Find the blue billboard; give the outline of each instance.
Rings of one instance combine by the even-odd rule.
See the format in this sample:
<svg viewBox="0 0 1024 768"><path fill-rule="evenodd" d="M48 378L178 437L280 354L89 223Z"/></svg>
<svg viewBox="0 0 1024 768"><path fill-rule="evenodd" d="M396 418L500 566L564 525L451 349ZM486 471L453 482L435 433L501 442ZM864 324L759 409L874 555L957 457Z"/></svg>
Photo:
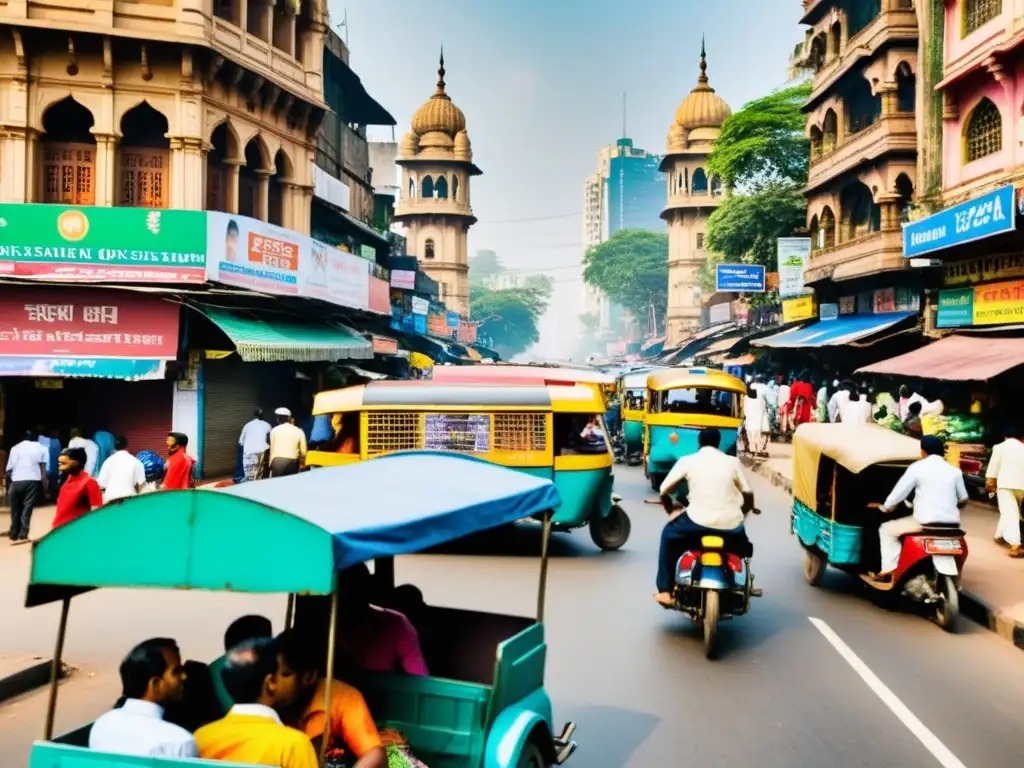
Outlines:
<svg viewBox="0 0 1024 768"><path fill-rule="evenodd" d="M721 263L716 265L716 292L735 292L764 293L766 289L766 271L764 266L748 264L731 264Z"/></svg>
<svg viewBox="0 0 1024 768"><path fill-rule="evenodd" d="M1007 185L986 194L952 207L917 221L905 224L903 230L903 253L906 258L916 257L965 243L1013 231L1016 227L1015 190L1014 185Z"/></svg>

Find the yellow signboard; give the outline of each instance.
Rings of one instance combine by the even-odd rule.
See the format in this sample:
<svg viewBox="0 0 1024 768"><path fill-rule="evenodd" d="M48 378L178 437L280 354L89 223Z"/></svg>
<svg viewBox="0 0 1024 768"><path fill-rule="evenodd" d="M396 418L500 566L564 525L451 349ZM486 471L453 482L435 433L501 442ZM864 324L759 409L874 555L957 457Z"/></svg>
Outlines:
<svg viewBox="0 0 1024 768"><path fill-rule="evenodd" d="M951 263L945 266L943 283L948 286L973 284L997 279L1024 278L1024 254L1019 253L982 257Z"/></svg>
<svg viewBox="0 0 1024 768"><path fill-rule="evenodd" d="M816 308L814 296L809 295L796 298L783 300L782 304L783 314L783 322L788 323L813 318L816 316Z"/></svg>
<svg viewBox="0 0 1024 768"><path fill-rule="evenodd" d="M973 301L973 325L991 325L1024 322L1024 280L1017 280L975 287Z"/></svg>

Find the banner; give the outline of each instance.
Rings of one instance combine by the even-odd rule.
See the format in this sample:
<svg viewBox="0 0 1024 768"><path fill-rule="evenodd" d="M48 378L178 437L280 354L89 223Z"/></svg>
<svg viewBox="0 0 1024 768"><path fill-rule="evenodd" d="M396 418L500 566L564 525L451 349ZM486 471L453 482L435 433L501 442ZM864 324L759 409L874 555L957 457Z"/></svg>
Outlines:
<svg viewBox="0 0 1024 768"><path fill-rule="evenodd" d="M815 317L816 313L815 301L813 296L808 295L794 299L790 299L782 301L783 315L783 322L788 323L813 318Z"/></svg>
<svg viewBox="0 0 1024 768"><path fill-rule="evenodd" d="M463 320L459 322L458 330L458 334L457 338L460 343L473 344L477 341L477 328L476 324L470 321Z"/></svg>
<svg viewBox="0 0 1024 768"><path fill-rule="evenodd" d="M316 290L316 284L325 285L327 264L324 253L314 266L310 253L310 239L289 230L248 217L218 212L207 212L207 279L224 284L279 295L300 295L300 264L306 267L305 279L312 279Z"/></svg>
<svg viewBox="0 0 1024 768"><path fill-rule="evenodd" d="M730 264L720 263L715 265L716 271L716 292L744 292L763 293L766 289L766 272L764 267L760 265L744 264Z"/></svg>
<svg viewBox="0 0 1024 768"><path fill-rule="evenodd" d="M391 270L391 286L403 290L415 290L416 282L416 272L407 270Z"/></svg>
<svg viewBox="0 0 1024 768"><path fill-rule="evenodd" d="M903 230L903 253L906 258L914 257L1015 230L1016 224L1015 189L1013 185L1007 185L919 220L905 224Z"/></svg>
<svg viewBox="0 0 1024 768"><path fill-rule="evenodd" d="M948 286L987 282L992 280L1018 278L1024 278L1024 253L1015 253L996 256L988 256L951 263L945 266L943 282Z"/></svg>
<svg viewBox="0 0 1024 768"><path fill-rule="evenodd" d="M430 304L429 300L414 296L411 299L411 309L413 314L422 315L427 315L429 312Z"/></svg>
<svg viewBox="0 0 1024 768"><path fill-rule="evenodd" d="M75 207L39 204L0 204L0 275L72 282L177 283L202 284L206 279L206 213L202 211L83 206Z"/></svg>
<svg viewBox="0 0 1024 768"><path fill-rule="evenodd" d="M779 275L779 294L782 299L802 295L806 293L804 282L804 272L811 248L811 238L777 238L777 256Z"/></svg>
<svg viewBox="0 0 1024 768"><path fill-rule="evenodd" d="M171 360L177 358L179 306L147 295L111 290L80 290L20 286L3 291L0 297L0 346L5 357L42 358L119 358Z"/></svg>
<svg viewBox="0 0 1024 768"><path fill-rule="evenodd" d="M430 333L439 336L447 336L448 330L447 318L445 314L436 313L438 314L431 314L426 318L427 329Z"/></svg>
<svg viewBox="0 0 1024 768"><path fill-rule="evenodd" d="M974 287L973 292L973 325L992 325L1024 322L1024 280L1018 280Z"/></svg>
<svg viewBox="0 0 1024 768"><path fill-rule="evenodd" d="M387 281L371 275L369 278L369 286L368 290L369 298L369 311L385 315L391 314L390 293L390 288Z"/></svg>

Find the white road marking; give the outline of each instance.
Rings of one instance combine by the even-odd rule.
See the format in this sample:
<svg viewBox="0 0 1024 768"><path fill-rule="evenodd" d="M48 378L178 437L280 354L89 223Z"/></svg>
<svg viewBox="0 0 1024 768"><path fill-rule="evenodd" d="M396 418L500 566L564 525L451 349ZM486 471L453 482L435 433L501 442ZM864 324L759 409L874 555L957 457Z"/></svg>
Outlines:
<svg viewBox="0 0 1024 768"><path fill-rule="evenodd" d="M809 621L816 628L881 700L903 724L925 747L936 759L943 768L967 768L900 700L868 667L826 622L809 616Z"/></svg>

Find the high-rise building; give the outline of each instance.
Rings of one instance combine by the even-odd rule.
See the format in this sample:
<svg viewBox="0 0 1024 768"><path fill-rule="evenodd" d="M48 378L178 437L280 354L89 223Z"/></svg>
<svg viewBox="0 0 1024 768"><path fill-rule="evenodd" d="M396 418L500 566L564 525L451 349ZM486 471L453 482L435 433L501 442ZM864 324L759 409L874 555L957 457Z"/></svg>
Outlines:
<svg viewBox="0 0 1024 768"><path fill-rule="evenodd" d="M607 191L607 236L611 237L622 229L639 229L655 231L665 231L665 224L659 216L664 205L664 178L659 169L661 158L635 146L630 138L621 138L615 144L609 160L609 170L606 181Z"/></svg>

